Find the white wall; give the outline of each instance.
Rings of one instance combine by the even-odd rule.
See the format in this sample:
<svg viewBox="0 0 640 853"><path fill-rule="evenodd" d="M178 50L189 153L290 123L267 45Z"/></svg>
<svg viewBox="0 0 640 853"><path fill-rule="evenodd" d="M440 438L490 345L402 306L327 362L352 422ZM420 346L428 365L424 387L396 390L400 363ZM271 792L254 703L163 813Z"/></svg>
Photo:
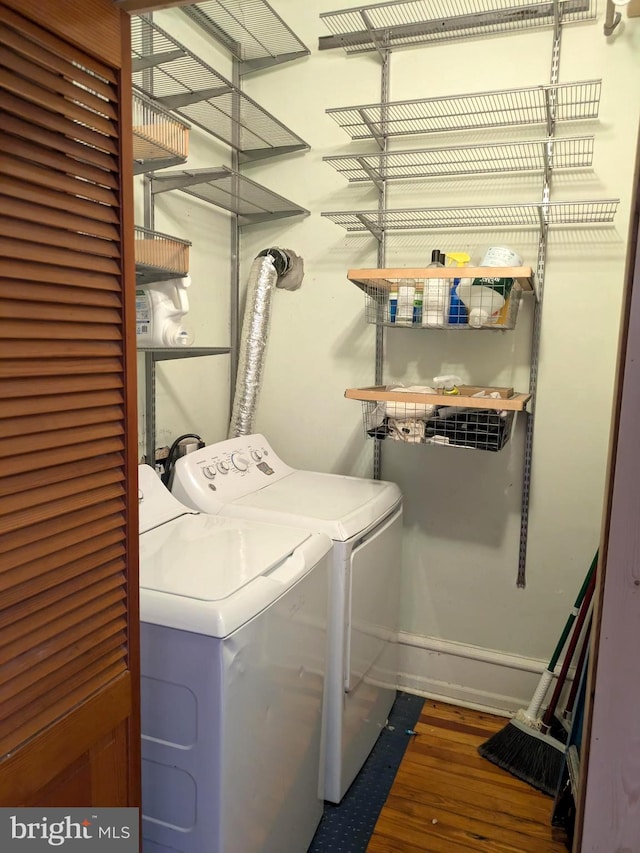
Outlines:
<svg viewBox="0 0 640 853"><path fill-rule="evenodd" d="M525 701L536 672L549 656L598 542L634 157L639 114L640 22L626 19L612 39L603 37L601 13L597 21L566 27L562 35L560 83L603 77L603 91L598 122L558 126L559 135L596 134L594 169L554 175L552 200L621 198L614 226L555 228L551 233L547 262L534 447L526 590L516 589L525 419L521 418L512 440L499 455L440 447L383 445L383 477L397 481L405 494L402 611L403 684L413 689L507 710ZM328 33L318 13L344 7L344 0L271 0L273 6L311 50L310 57L244 79L244 90L311 144L311 151L247 166L244 173L311 211L310 217L244 228L241 249L243 282L254 255L268 245L290 247L305 258L306 277L300 292L275 292L263 387L254 426L295 467L369 476L373 442L364 440L359 404L343 399L344 388L374 384L374 327L365 323L362 293L345 279L348 267L376 267L377 242L370 236L349 235L319 212L375 208L376 192L368 186L351 187L321 158L325 155L376 149L351 141L325 112L327 108L380 101L380 64L375 54L348 57L340 51L318 52L317 38ZM391 60L391 99L420 98L549 83L552 31L536 31L394 51ZM528 301L514 332L479 335L441 331L387 330L385 348L385 381L423 382L442 372L456 372L474 383L508 385L527 390L532 309ZM222 322L226 256L220 214L171 198L161 212L168 231L193 240L193 299ZM187 360L178 379L163 378L162 430L195 429L210 441L224 438L224 378L218 375L209 385L202 368ZM541 177L519 176L391 185L387 202L391 208L540 200ZM477 263L487 245L511 245L535 268L538 236L531 231L393 233L388 240L387 265L409 266L429 263L432 248L467 251ZM475 142L478 134L405 138L392 144L399 149ZM486 690L482 689L482 668L471 691L469 672L456 664L466 656L488 668ZM541 130L518 129L481 138L539 139ZM212 281L211 270L219 265L223 282ZM492 681L496 662L504 677ZM212 245L207 238L215 229L218 236Z"/></svg>

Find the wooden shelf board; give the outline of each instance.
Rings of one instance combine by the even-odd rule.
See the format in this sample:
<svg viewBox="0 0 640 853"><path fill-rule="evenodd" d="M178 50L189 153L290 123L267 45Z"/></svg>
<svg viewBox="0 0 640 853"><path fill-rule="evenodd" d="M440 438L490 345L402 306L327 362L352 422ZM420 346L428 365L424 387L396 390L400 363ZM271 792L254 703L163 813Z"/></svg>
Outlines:
<svg viewBox="0 0 640 853"><path fill-rule="evenodd" d="M478 278L482 277L493 278L512 278L516 280L523 291L533 291L532 281L533 272L531 267L468 267L395 268L385 269L350 269L347 274L347 278L362 289L373 288L389 289L393 284L397 284L399 280L437 278Z"/></svg>
<svg viewBox="0 0 640 853"><path fill-rule="evenodd" d="M411 404L427 404L483 409L522 411L531 397L530 393L518 393L509 388L482 386L464 386L459 386L460 395L452 395L441 393L404 392L402 391L386 390L386 386L374 386L365 388L345 389L345 398L369 402L391 402ZM498 391L501 395L501 399L475 397L471 395L482 390L493 392Z"/></svg>

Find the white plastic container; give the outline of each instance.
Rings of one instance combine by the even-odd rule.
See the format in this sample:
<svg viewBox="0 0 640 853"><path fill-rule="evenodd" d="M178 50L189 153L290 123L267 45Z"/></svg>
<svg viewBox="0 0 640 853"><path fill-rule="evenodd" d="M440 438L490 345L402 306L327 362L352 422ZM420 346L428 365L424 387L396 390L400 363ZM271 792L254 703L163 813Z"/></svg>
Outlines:
<svg viewBox="0 0 640 853"><path fill-rule="evenodd" d="M475 284L466 279L460 281L457 290L457 295L467 308L469 325L476 328L496 323L500 311L505 304L505 298L497 291L490 287L486 287Z"/></svg>
<svg viewBox="0 0 640 853"><path fill-rule="evenodd" d="M189 310L187 290L191 283L190 275L184 277L148 283L136 288L136 337L138 346L149 347L177 347L193 344L193 336L183 325L182 320Z"/></svg>
<svg viewBox="0 0 640 853"><path fill-rule="evenodd" d="M442 328L447 327L450 303L451 280L447 279L425 279L423 292L422 315L422 327L438 327Z"/></svg>
<svg viewBox="0 0 640 853"><path fill-rule="evenodd" d="M522 259L517 253L507 247L500 247L497 246L488 248L479 266L494 267L517 267L522 266Z"/></svg>
<svg viewBox="0 0 640 853"><path fill-rule="evenodd" d="M416 289L415 283L411 284L398 285L398 297L395 324L400 325L411 326L413 323L414 305Z"/></svg>

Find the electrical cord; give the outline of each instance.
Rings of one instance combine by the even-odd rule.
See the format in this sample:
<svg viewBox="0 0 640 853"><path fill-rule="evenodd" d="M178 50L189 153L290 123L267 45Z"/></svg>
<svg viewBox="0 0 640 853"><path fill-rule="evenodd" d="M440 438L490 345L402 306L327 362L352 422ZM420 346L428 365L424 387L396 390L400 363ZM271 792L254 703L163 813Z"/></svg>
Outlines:
<svg viewBox="0 0 640 853"><path fill-rule="evenodd" d="M179 436L171 445L166 459L164 470L161 476L161 480L165 486L169 487L172 471L175 464L175 454L181 441L188 438L195 438L198 442L198 448L204 447L205 443L201 437L197 434L188 433Z"/></svg>

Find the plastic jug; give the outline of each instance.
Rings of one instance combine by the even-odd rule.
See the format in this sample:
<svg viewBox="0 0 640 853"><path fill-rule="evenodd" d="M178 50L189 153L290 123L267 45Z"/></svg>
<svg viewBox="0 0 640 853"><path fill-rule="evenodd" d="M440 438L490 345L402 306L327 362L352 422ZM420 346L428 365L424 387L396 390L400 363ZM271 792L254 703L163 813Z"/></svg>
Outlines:
<svg viewBox="0 0 640 853"><path fill-rule="evenodd" d="M498 314L505 304L505 298L496 290L491 287L480 286L467 280L462 280L457 289L457 295L464 304L468 313L468 322L471 327L479 328L484 325L495 324L498 318Z"/></svg>
<svg viewBox="0 0 640 853"><path fill-rule="evenodd" d="M193 343L193 337L188 330L183 327L182 320L189 310L187 290L191 283L190 275L184 277L147 283L136 288L136 333L138 346L157 347L168 347L189 345Z"/></svg>

